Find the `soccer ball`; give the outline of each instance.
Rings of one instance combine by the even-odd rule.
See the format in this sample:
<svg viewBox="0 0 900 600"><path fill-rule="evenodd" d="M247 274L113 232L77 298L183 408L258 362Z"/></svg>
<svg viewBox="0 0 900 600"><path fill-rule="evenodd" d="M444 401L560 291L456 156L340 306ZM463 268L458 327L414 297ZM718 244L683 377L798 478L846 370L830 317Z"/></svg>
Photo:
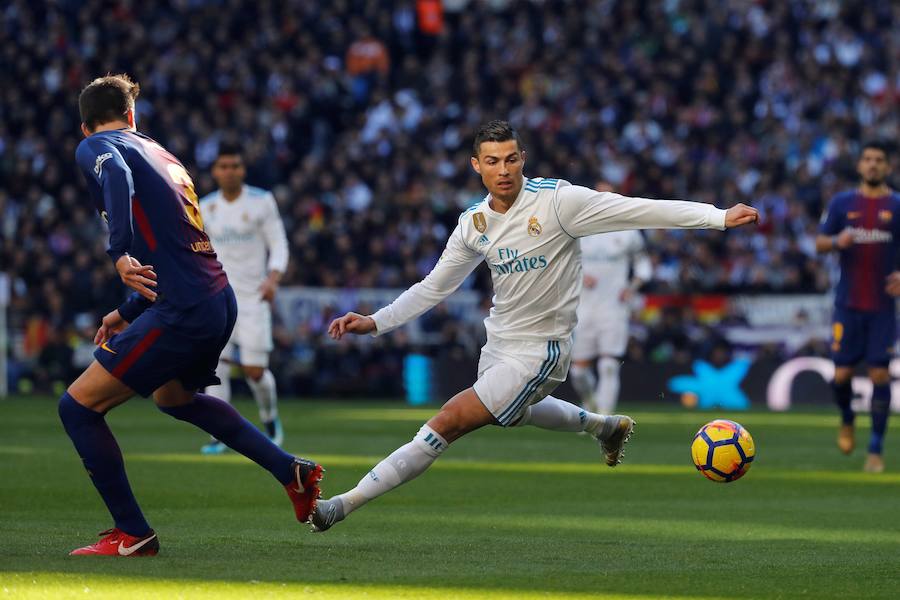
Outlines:
<svg viewBox="0 0 900 600"><path fill-rule="evenodd" d="M749 469L755 457L755 446L752 438L748 431L737 423L729 420L717 419L706 424L695 434L691 446L692 459L698 471L712 481L728 483L736 480L743 476Z"/></svg>

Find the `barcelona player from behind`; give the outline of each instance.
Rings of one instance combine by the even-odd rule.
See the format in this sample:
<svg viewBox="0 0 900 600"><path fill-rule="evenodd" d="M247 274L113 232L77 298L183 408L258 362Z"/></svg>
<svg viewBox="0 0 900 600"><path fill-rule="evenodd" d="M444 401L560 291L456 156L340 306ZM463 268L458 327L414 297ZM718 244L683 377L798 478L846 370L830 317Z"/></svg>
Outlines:
<svg viewBox="0 0 900 600"><path fill-rule="evenodd" d="M105 414L134 395L151 396L159 409L177 419L194 424L269 471L287 490L298 520L305 522L314 508L323 471L319 465L283 452L226 402L196 391L219 381L214 375L219 356L230 337L237 313L235 295L205 233L191 179L180 162L155 141L135 130L134 104L140 88L127 75L109 75L92 81L81 93L79 101L84 137L75 154L96 207L108 224L110 236L108 253L122 280L134 293L118 308L105 316L95 338L95 359L58 402L60 418L94 484L112 516L115 525L95 544L74 550L73 555L155 556L159 548L158 538L145 519L128 483L121 451L105 420Z"/></svg>
<svg viewBox="0 0 900 600"><path fill-rule="evenodd" d="M900 295L900 276L896 263L900 246L900 196L889 188L886 182L890 169L887 147L875 141L864 145L856 168L862 180L858 189L837 194L831 201L822 222L816 244L817 252L840 252L840 279L836 290L832 329L832 356L835 364L834 393L843 418L838 437L838 447L848 455L855 447L851 381L855 365L865 360L873 386L871 406L872 431L864 470L871 472L882 472L884 468L882 453L891 400L889 365L897 338L895 297Z"/></svg>

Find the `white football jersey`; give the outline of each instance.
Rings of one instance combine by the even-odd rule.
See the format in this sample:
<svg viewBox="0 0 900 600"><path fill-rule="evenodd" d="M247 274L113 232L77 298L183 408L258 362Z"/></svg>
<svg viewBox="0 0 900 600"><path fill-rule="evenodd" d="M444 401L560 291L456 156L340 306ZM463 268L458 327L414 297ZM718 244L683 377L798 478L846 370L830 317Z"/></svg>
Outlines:
<svg viewBox="0 0 900 600"><path fill-rule="evenodd" d="M288 260L288 244L284 228L274 196L269 192L255 187L244 185L240 195L232 202L226 201L219 190L201 198L200 208L205 230L236 294L245 297L259 297L259 287L272 269L284 273Z"/></svg>
<svg viewBox="0 0 900 600"><path fill-rule="evenodd" d="M440 302L455 290L483 259L491 269L494 295L489 317L485 321L488 340L539 341L568 339L577 320L576 310L582 287L581 249L577 238L617 230L656 228L725 228L725 211L703 203L632 198L609 192L599 192L558 179L526 178L521 191L509 211L503 214L491 210L488 196L462 214L437 265L424 279L407 290L392 303L372 315L379 335L407 323Z"/></svg>
<svg viewBox="0 0 900 600"><path fill-rule="evenodd" d="M652 275L652 266L648 257L644 252L644 241L639 232L634 230L612 232L581 238L582 264L585 278L589 277L597 281L592 288L585 286L582 293L578 311L579 320L603 318L604 314L612 318L622 318L622 313L627 314L629 308L620 299L623 290L630 285L629 274L632 268L636 277L646 282Z"/></svg>

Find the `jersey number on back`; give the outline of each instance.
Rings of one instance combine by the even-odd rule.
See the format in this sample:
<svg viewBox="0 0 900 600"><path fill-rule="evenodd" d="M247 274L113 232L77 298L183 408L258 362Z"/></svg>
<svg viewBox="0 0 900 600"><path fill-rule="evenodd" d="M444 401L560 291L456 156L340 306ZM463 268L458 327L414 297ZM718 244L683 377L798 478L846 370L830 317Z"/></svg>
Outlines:
<svg viewBox="0 0 900 600"><path fill-rule="evenodd" d="M202 218L199 207L198 197L194 188L193 182L183 166L179 164L169 163L167 166L168 173L175 184L180 185L183 191L183 197L188 200L183 206L187 217L192 226L202 232L204 231L204 227Z"/></svg>

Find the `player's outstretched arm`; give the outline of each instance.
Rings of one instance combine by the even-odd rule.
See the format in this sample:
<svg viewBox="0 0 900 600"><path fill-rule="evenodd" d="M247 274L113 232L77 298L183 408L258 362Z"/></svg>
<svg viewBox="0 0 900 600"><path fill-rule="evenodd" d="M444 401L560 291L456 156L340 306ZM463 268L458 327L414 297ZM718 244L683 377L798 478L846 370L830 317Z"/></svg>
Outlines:
<svg viewBox="0 0 900 600"><path fill-rule="evenodd" d="M348 312L343 316L333 320L328 329L329 336L336 340L341 339L344 334L350 333L363 335L376 332L376 326L375 322L371 317L362 315L354 312Z"/></svg>
<svg viewBox="0 0 900 600"><path fill-rule="evenodd" d="M719 209L710 204L675 200L659 200L627 197L611 192L599 192L582 186L562 185L558 191L554 203L562 228L573 237L579 237L612 231L638 229L723 229L758 222L758 210L740 203L727 210Z"/></svg>
<svg viewBox="0 0 900 600"><path fill-rule="evenodd" d="M373 332L380 336L413 320L438 304L458 288L466 278L477 266L483 260L482 256L467 246L464 241L461 226L457 225L449 238L446 246L437 264L425 278L408 289L389 305L379 310L370 317L374 325Z"/></svg>

